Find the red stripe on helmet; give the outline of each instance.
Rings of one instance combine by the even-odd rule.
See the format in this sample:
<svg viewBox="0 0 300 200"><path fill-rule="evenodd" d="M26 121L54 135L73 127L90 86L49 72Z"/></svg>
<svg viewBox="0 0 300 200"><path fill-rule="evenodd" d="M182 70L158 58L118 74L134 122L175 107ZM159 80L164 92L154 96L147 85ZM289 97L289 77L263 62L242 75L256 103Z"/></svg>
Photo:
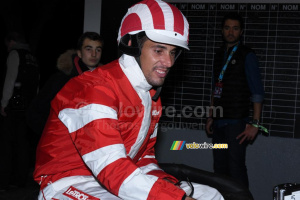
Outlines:
<svg viewBox="0 0 300 200"><path fill-rule="evenodd" d="M181 12L173 5L169 4L169 5L172 10L174 18L174 31L180 33L182 35L184 35L184 19Z"/></svg>
<svg viewBox="0 0 300 200"><path fill-rule="evenodd" d="M163 11L162 10L158 3L155 1L153 1L149 0L151 1L146 1L144 2L148 7L152 15L153 22L154 28L155 29L165 29L165 24Z"/></svg>
<svg viewBox="0 0 300 200"><path fill-rule="evenodd" d="M121 31L121 37L128 33L132 31L141 30L142 30L142 25L141 21L139 17L136 13L132 13L128 15L124 20L122 24Z"/></svg>

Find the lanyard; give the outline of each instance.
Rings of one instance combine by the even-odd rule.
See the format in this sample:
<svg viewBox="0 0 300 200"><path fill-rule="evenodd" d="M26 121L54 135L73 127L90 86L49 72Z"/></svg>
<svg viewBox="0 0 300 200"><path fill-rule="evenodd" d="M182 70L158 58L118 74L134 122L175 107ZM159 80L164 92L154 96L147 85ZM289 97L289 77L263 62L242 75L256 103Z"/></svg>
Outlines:
<svg viewBox="0 0 300 200"><path fill-rule="evenodd" d="M225 63L224 67L223 67L218 79L220 83L222 81L224 74L229 62L230 62L230 61L232 57L236 51L238 47L239 43L232 49L232 50L230 54L227 59L226 63Z"/></svg>

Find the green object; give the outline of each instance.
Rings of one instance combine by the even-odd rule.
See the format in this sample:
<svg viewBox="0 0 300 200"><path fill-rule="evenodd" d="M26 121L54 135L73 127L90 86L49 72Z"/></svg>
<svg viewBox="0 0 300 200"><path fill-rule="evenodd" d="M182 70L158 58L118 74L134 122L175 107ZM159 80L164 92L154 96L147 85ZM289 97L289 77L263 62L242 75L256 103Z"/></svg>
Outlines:
<svg viewBox="0 0 300 200"><path fill-rule="evenodd" d="M258 129L266 133L268 133L267 127L266 129L264 126L263 126L259 124L260 125L256 124L251 124L252 126L260 128Z"/></svg>

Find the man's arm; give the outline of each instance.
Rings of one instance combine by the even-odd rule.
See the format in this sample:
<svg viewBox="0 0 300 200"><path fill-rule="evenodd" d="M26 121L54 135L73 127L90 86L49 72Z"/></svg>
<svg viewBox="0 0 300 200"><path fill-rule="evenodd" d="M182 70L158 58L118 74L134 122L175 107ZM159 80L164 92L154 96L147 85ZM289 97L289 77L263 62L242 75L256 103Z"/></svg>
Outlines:
<svg viewBox="0 0 300 200"><path fill-rule="evenodd" d="M158 166L157 161L155 158L154 145L156 141L156 135L157 129L158 128L156 128L153 134L155 137L153 137L151 138L146 151L145 154L143 154L142 158L138 161L137 165L142 169L143 173L147 173L146 174L155 176L162 180L170 183L174 185L177 183L178 183L178 179L171 175L165 172ZM194 200L194 198L184 195L182 198L182 200ZM175 186L177 187L181 189L179 186Z"/></svg>
<svg viewBox="0 0 300 200"><path fill-rule="evenodd" d="M18 74L19 58L18 52L15 50L14 50L10 52L7 59L7 70L4 84L3 89L3 93L1 103L1 114L2 116L6 116L5 109L7 106L11 97L12 97L14 89L14 85Z"/></svg>
<svg viewBox="0 0 300 200"><path fill-rule="evenodd" d="M258 127L255 127L247 123L246 128L243 133L241 133L238 137L237 135L237 139L241 139L240 140L239 144L241 144L246 140L248 140L253 141L256 136L258 132ZM261 103L253 103L253 119L255 119L259 120L260 118L260 116L262 105Z"/></svg>
<svg viewBox="0 0 300 200"><path fill-rule="evenodd" d="M92 87L81 89L80 84L76 85L76 80L70 81L52 102L53 105L57 105L59 112L59 117L69 131L72 141L83 161L100 183L104 185L107 190L123 199L149 199L153 198L164 200L171 200L172 199L181 200L185 193L183 190L164 180L148 174L143 173L143 169L139 168L127 154L126 148L119 129L118 116L119 101L114 92L114 88L107 88L106 86L94 88ZM67 105L62 109L59 108L64 99L74 99L74 88L77 88L78 93L76 95L75 101L67 101ZM65 95L63 91L69 91ZM60 97L61 101L55 101Z"/></svg>
<svg viewBox="0 0 300 200"><path fill-rule="evenodd" d="M253 104L253 119L251 120L255 120L259 121L260 119L262 108L262 104L264 97L264 91L261 79L261 77L259 69L259 63L257 58L255 54L253 53L249 53L246 58L245 67L245 69L248 85L251 92L251 100ZM253 140L256 136L258 132L258 127L255 127L247 123L245 131L238 136L237 139L241 139L240 144L244 142L246 140Z"/></svg>
<svg viewBox="0 0 300 200"><path fill-rule="evenodd" d="M253 120L259 120L261 116L262 104L262 103L257 102L253 102Z"/></svg>
<svg viewBox="0 0 300 200"><path fill-rule="evenodd" d="M157 134L158 124L156 124L153 134L151 135L145 151L139 160L136 164L138 167L142 169L143 173L150 175L152 175L167 181L174 184L178 182L178 179L171 175L163 171L159 166L157 161L155 157L155 150L154 146L156 143Z"/></svg>

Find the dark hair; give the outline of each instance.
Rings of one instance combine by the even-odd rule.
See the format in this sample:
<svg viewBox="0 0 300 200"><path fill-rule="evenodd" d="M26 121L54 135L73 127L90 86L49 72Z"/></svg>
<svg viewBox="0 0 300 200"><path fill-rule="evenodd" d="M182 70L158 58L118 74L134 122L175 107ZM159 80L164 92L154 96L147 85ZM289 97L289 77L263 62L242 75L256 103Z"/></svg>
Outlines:
<svg viewBox="0 0 300 200"><path fill-rule="evenodd" d="M234 12L231 12L229 13L223 17L222 24L221 23L221 28L223 28L226 20L231 19L231 20L235 20L239 21L241 30L245 29L244 28L244 21L242 17L238 13Z"/></svg>
<svg viewBox="0 0 300 200"><path fill-rule="evenodd" d="M77 45L77 50L81 50L84 40L87 38L94 41L98 41L102 43L102 45L104 44L104 40L103 39L98 33L94 32L86 32L82 34L78 40Z"/></svg>
<svg viewBox="0 0 300 200"><path fill-rule="evenodd" d="M25 37L21 34L17 32L13 31L12 31L8 33L5 38L5 42L16 41L14 42L21 43L26 43Z"/></svg>

